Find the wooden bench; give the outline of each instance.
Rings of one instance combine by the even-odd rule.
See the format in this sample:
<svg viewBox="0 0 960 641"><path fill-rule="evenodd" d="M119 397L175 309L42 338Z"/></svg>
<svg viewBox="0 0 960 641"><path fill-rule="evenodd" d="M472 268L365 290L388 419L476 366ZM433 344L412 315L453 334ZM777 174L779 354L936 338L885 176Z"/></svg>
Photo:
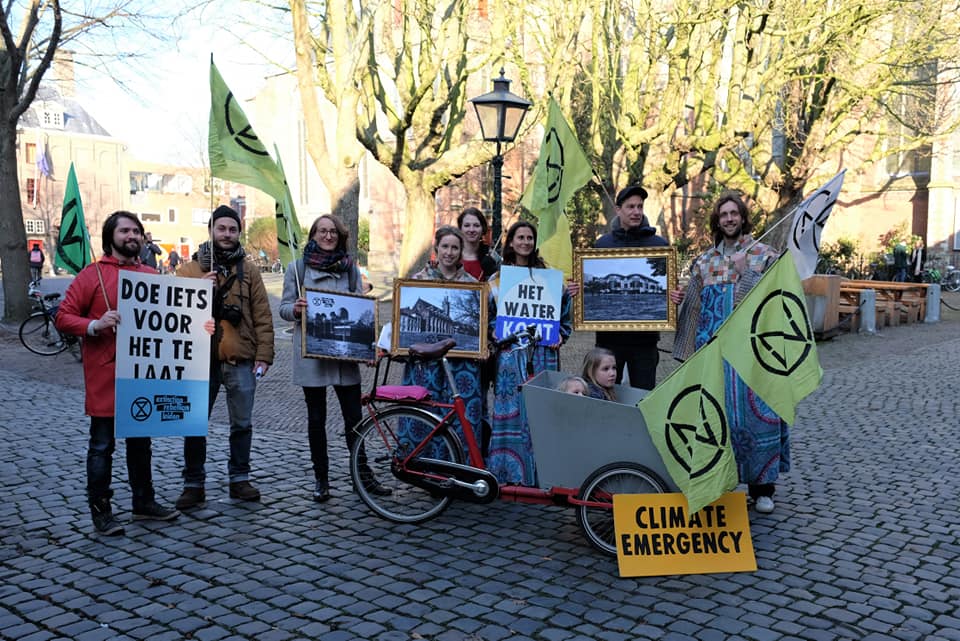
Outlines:
<svg viewBox="0 0 960 641"><path fill-rule="evenodd" d="M861 317L864 312L861 308L860 299L861 290L853 288L845 288L841 287L839 295L838 312L850 321L848 325L849 331L858 332L861 325ZM896 315L893 304L878 297L872 312L875 316L875 327L882 327L894 324Z"/></svg>
<svg viewBox="0 0 960 641"><path fill-rule="evenodd" d="M878 309L883 306L885 313L884 325L897 325L901 322L910 323L924 321L925 315L928 283L909 283L885 281L861 280L842 280L841 285L841 298L846 293L848 303L852 295L859 297L859 292L866 289L871 289L876 292L877 304Z"/></svg>

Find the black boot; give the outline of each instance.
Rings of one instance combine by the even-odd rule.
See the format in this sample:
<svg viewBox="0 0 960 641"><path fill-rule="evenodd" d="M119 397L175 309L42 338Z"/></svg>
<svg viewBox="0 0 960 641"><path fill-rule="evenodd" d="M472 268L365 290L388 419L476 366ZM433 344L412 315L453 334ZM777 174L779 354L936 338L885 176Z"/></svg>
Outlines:
<svg viewBox="0 0 960 641"><path fill-rule="evenodd" d="M112 536L124 534L124 528L116 519L113 514L109 499L100 499L91 504L91 510L92 518L96 533L102 536Z"/></svg>
<svg viewBox="0 0 960 641"><path fill-rule="evenodd" d="M392 490L388 487L380 483L375 477L372 471L369 467L365 465L361 467L360 476L363 487L371 494L379 496L388 496L392 494Z"/></svg>
<svg viewBox="0 0 960 641"><path fill-rule="evenodd" d="M313 495L313 499L315 502L322 503L327 502L331 497L329 490L328 484L326 481L316 480Z"/></svg>

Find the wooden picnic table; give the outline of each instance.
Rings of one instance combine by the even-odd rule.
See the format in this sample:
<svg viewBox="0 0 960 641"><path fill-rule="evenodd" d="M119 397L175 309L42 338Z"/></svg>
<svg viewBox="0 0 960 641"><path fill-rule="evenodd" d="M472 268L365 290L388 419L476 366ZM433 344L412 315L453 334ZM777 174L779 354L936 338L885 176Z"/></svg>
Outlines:
<svg viewBox="0 0 960 641"><path fill-rule="evenodd" d="M901 322L921 322L925 317L928 284L887 281L842 279L840 287L841 307L849 309L850 306L859 306L859 292L868 289L876 291L876 306L878 312L883 312L885 325L897 325Z"/></svg>

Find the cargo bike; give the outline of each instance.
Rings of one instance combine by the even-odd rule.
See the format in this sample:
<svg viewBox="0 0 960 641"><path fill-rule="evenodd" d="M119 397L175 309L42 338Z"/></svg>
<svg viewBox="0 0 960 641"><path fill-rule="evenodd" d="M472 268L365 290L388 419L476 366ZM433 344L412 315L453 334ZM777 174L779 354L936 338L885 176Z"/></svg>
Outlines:
<svg viewBox="0 0 960 641"><path fill-rule="evenodd" d="M613 494L678 492L652 442L636 404L647 392L623 386L616 386L617 402L603 401L554 390L565 374L548 370L528 379L522 387L536 460L538 487L502 484L485 468L477 426L470 423L445 354L456 345L451 340L410 346L408 359L426 362L440 361L452 394L452 402L433 401L428 390L417 385L386 385L391 362L400 359L385 353L377 361L373 388L363 396L364 418L354 427L357 437L351 449L350 470L355 489L365 504L380 517L399 523L419 523L440 515L454 500L486 505L496 500L574 508L578 524L592 546L608 554L616 555L613 515ZM522 330L496 343L502 348L525 349L528 374L531 353L539 337ZM454 420L459 420L466 444L451 427Z"/></svg>

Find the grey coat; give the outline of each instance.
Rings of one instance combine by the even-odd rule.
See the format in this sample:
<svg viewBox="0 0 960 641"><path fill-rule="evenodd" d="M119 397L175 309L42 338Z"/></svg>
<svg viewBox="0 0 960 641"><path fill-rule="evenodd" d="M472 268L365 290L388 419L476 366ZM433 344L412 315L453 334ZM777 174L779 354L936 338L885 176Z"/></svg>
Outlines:
<svg viewBox="0 0 960 641"><path fill-rule="evenodd" d="M352 362L302 357L302 321L294 316L294 304L299 295L296 278L296 269L302 269L301 280L304 288L349 292L349 279L346 273L337 274L315 270L309 267L303 268L302 261L292 261L286 270L279 313L282 319L293 321L293 384L304 387L324 387L330 385L356 385L361 381L358 363ZM358 271L355 281L358 284L363 283Z"/></svg>

